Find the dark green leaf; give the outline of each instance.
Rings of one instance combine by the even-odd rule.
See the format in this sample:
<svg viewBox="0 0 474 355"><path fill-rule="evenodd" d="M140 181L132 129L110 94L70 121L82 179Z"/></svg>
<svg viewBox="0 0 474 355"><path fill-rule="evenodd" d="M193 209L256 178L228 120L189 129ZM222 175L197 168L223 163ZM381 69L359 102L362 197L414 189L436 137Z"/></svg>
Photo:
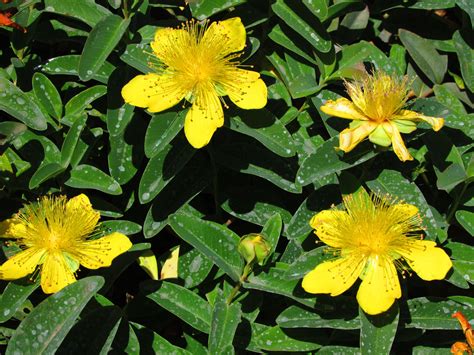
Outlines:
<svg viewBox="0 0 474 355"><path fill-rule="evenodd" d="M75 167L71 170L71 177L64 183L68 186L84 189L93 189L101 191L108 194L114 195L118 195L122 193L121 185L111 177L100 170L94 166L82 164Z"/></svg>
<svg viewBox="0 0 474 355"><path fill-rule="evenodd" d="M118 43L127 29L131 19L124 19L119 16L111 14L101 19L94 27L88 36L81 55L78 68L78 73L81 80L86 81L92 79L104 64L107 58Z"/></svg>
<svg viewBox="0 0 474 355"><path fill-rule="evenodd" d="M184 119L186 111L174 112L168 112L155 114L151 119L146 132L144 145L145 155L149 158L151 158L159 152L161 152L176 136L180 132L184 125Z"/></svg>
<svg viewBox="0 0 474 355"><path fill-rule="evenodd" d="M37 71L33 76L32 81L33 90L35 95L39 102L48 113L53 117L59 120L61 116L62 112L62 103L60 95L53 83L43 74Z"/></svg>
<svg viewBox="0 0 474 355"><path fill-rule="evenodd" d="M381 314L372 316L367 314L361 310L359 311L361 324L360 343L361 354L365 355L368 354L389 354L396 334L399 320L399 308L396 302L389 310Z"/></svg>
<svg viewBox="0 0 474 355"><path fill-rule="evenodd" d="M170 216L170 225L177 234L185 241L193 246L210 259L232 278L235 282L238 280L242 270L242 261L237 251L237 247L240 237L224 226L213 222L203 220L195 216L179 213Z"/></svg>
<svg viewBox="0 0 474 355"><path fill-rule="evenodd" d="M110 11L94 2L94 0L83 0L79 2L72 0L45 0L45 7L44 11L50 12L72 17L82 21L89 25L90 27L94 27L103 17L110 15Z"/></svg>
<svg viewBox="0 0 474 355"><path fill-rule="evenodd" d="M233 340L238 326L241 320L241 307L239 303L227 304L225 300L222 299L217 301L214 305L209 336L208 348L211 354L223 354L229 351L233 352ZM227 349L224 353L223 349Z"/></svg>
<svg viewBox="0 0 474 355"><path fill-rule="evenodd" d="M38 130L45 130L47 127L46 117L36 103L29 98L29 96L22 91L8 80L0 77L0 110L2 110L19 120L31 128Z"/></svg>
<svg viewBox="0 0 474 355"><path fill-rule="evenodd" d="M74 324L80 313L87 303L101 287L105 281L100 277L89 277L78 281L66 287L57 293L49 297L37 306L33 310L24 320L19 326L10 340L5 354L30 353L40 354L43 353L54 353L58 348Z"/></svg>

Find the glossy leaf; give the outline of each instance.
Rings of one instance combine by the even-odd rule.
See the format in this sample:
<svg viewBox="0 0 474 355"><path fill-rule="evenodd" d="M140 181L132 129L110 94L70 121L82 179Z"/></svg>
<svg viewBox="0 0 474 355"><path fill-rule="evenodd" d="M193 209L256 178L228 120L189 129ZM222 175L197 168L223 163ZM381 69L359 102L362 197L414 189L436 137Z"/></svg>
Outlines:
<svg viewBox="0 0 474 355"><path fill-rule="evenodd" d="M108 194L114 195L118 195L122 193L122 190L119 183L109 176L94 166L83 164L84 165L79 165L72 169L70 178L65 182L66 185L77 188L89 189L93 189L101 191Z"/></svg>

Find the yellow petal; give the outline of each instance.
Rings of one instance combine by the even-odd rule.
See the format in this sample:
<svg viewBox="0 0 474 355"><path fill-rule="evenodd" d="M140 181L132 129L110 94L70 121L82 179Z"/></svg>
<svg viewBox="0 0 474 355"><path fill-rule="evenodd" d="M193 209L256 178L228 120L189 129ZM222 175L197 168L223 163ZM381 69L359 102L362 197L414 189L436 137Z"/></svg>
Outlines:
<svg viewBox="0 0 474 355"><path fill-rule="evenodd" d="M381 146L388 147L391 145L391 140L390 138L384 130L382 125L378 125L376 129L369 135L369 140L373 143Z"/></svg>
<svg viewBox="0 0 474 355"><path fill-rule="evenodd" d="M329 115L353 120L367 120L367 118L361 113L359 111L353 103L349 100L345 98L340 98L335 101L331 100L326 101L324 105L320 107L321 111Z"/></svg>
<svg viewBox="0 0 474 355"><path fill-rule="evenodd" d="M307 292L316 294L320 293L329 294L332 296L336 296L341 294L351 287L361 273L365 264L365 258L359 255L349 255L333 260L327 261L320 264L303 278L302 285L303 289Z"/></svg>
<svg viewBox="0 0 474 355"><path fill-rule="evenodd" d="M397 156L401 161L413 160L413 158L406 147L400 133L395 125L389 122L383 124L384 129L391 139L392 143L393 149Z"/></svg>
<svg viewBox="0 0 474 355"><path fill-rule="evenodd" d="M168 66L173 66L175 63L172 62L173 58L176 58L175 54L181 50L180 48L176 48L176 46L189 46L196 45L196 42L192 35L185 29L176 29L167 27L169 28L158 28L155 33L154 40L150 44L151 47L156 56Z"/></svg>
<svg viewBox="0 0 474 355"><path fill-rule="evenodd" d="M411 268L417 273L419 277L427 281L444 279L446 275L452 266L452 262L448 255L432 241L416 240L413 247L406 251L400 253L405 259Z"/></svg>
<svg viewBox="0 0 474 355"><path fill-rule="evenodd" d="M344 242L339 236L337 226L345 220L348 216L345 211L336 210L324 210L316 214L310 221L311 227L315 229L315 233L319 238L322 241L326 244L332 247L341 247L346 244Z"/></svg>
<svg viewBox="0 0 474 355"><path fill-rule="evenodd" d="M25 226L19 219L15 218L11 218L4 221L0 222L0 237L13 238L20 238L25 235L24 234L26 230Z"/></svg>
<svg viewBox="0 0 474 355"><path fill-rule="evenodd" d="M374 315L384 312L389 309L396 299L401 298L401 290L396 269L391 259L383 257L372 257L368 260L366 273L357 293L357 299L360 306L367 314Z"/></svg>
<svg viewBox="0 0 474 355"><path fill-rule="evenodd" d="M151 250L146 250L140 257L139 255L138 262L139 266L154 280L158 280L159 279L158 270L158 264L156 258L154 254Z"/></svg>
<svg viewBox="0 0 474 355"><path fill-rule="evenodd" d="M345 152L349 152L353 149L372 132L376 129L378 124L373 122L367 121L355 128L348 128L342 131L339 136L339 148Z"/></svg>
<svg viewBox="0 0 474 355"><path fill-rule="evenodd" d="M194 148L198 149L208 144L217 128L221 127L224 122L224 117L222 107L216 92L212 93L208 93L205 100L197 100L188 112L185 119L184 131L187 139Z"/></svg>
<svg viewBox="0 0 474 355"><path fill-rule="evenodd" d="M45 253L45 249L30 248L16 254L9 259L3 264L0 267L0 279L7 280L13 280L21 278L30 274L34 271L36 267L40 262L42 258Z"/></svg>
<svg viewBox="0 0 474 355"><path fill-rule="evenodd" d="M168 258L164 262L160 277L161 281L163 279L174 278L178 278L178 273L179 251L179 246L173 250Z"/></svg>
<svg viewBox="0 0 474 355"><path fill-rule="evenodd" d="M41 286L44 293L49 294L57 292L68 285L76 281L76 279L65 258L63 254L59 252L55 252L51 253L48 253L43 264L41 272Z"/></svg>
<svg viewBox="0 0 474 355"><path fill-rule="evenodd" d="M393 120L422 120L426 122L432 126L434 131L438 131L443 127L444 123L444 118L440 118L428 116L418 113L414 111L406 110L401 110L399 113L391 118Z"/></svg>
<svg viewBox="0 0 474 355"><path fill-rule="evenodd" d="M75 250L71 253L80 263L82 265L90 269L96 269L100 267L110 266L114 258L131 248L132 244L128 237L120 233L115 232L96 240L87 241L82 243L79 250Z"/></svg>
<svg viewBox="0 0 474 355"><path fill-rule="evenodd" d="M398 214L403 217L407 219L417 215L419 211L417 207L413 205L404 203L401 203L393 205L390 208L393 212Z"/></svg>
<svg viewBox="0 0 474 355"><path fill-rule="evenodd" d="M239 107L245 109L259 109L264 107L267 102L267 88L263 80L259 79L260 75L256 72L239 69L232 70L232 74L228 74L232 77L232 82L224 82L222 83L230 99Z"/></svg>
<svg viewBox="0 0 474 355"><path fill-rule="evenodd" d="M88 218L89 222L88 222L90 226L95 226L98 222L100 218L100 212L94 210L90 201L88 197L84 194L80 194L68 200L66 207L66 213L74 218L77 214L78 211L80 211L83 218Z"/></svg>
<svg viewBox="0 0 474 355"><path fill-rule="evenodd" d="M122 88L122 97L124 98L125 102L138 107L147 108L151 112L159 112L167 109L175 105L181 101L187 93L185 85L183 85L176 79L169 75L148 74L146 75L139 75L134 78Z"/></svg>
<svg viewBox="0 0 474 355"><path fill-rule="evenodd" d="M235 17L226 20L212 23L211 24L206 31L201 41L201 45L204 49L209 46L212 48L217 46L221 47L219 54L223 57L231 53L243 50L245 46L246 38L246 31L239 17Z"/></svg>

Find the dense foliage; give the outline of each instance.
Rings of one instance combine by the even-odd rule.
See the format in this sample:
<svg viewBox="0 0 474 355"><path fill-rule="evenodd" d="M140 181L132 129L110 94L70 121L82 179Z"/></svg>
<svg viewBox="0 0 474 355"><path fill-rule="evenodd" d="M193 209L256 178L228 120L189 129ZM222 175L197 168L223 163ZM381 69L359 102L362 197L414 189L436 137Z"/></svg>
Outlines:
<svg viewBox="0 0 474 355"><path fill-rule="evenodd" d="M0 282L0 341L6 354L81 353L174 353L295 352L383 354L387 353L446 354L455 341L466 341L458 321L451 315L460 311L468 320L474 318L472 291L474 276L474 190L473 119L474 93L473 6L469 0L267 0L75 0L2 0L0 10L0 220L7 220L26 204L50 194L70 197L86 194L102 218L97 234L123 233L134 243L109 266L95 270L74 267L78 281L49 296L40 288L39 268L28 278ZM449 255L454 265L443 281L425 281L409 270L400 274L401 296L387 312L370 316L359 308L355 297L360 281L340 296L306 293L300 280L320 263L334 257L314 233L309 223L314 214L340 204L343 197L361 188L417 206L423 221L425 240L433 241ZM177 27L189 19L216 21L239 17L248 33L244 54L238 58L242 68L259 72L268 89L268 102L263 109L242 110L224 95L224 126L216 130L209 144L195 150L182 131L190 104L186 101L156 114L123 102L121 88L139 74L155 72L159 64L150 46L158 27ZM375 71L400 78L406 75L410 87L406 109L446 120L437 133L424 121L402 137L413 160L400 161L392 149L365 140L346 153L339 149L339 134L350 122L324 113L320 106L347 95L344 84ZM20 251L17 243L4 239L1 263ZM254 244L259 248L256 256L251 253ZM238 240L249 233L243 246Z"/></svg>

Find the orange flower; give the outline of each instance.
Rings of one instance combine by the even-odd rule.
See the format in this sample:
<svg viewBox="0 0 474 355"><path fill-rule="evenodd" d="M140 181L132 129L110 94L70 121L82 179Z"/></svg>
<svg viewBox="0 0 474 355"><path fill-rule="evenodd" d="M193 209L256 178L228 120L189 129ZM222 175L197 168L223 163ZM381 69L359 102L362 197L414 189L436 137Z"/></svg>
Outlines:
<svg viewBox="0 0 474 355"><path fill-rule="evenodd" d="M471 326L466 318L460 311L453 313L452 318L457 318L461 326L466 339L467 343L461 342L457 342L452 345L451 349L451 353L458 355L462 355L465 353L471 355L473 354L472 350L474 347L474 334Z"/></svg>
<svg viewBox="0 0 474 355"><path fill-rule="evenodd" d="M25 34L27 31L27 30L10 19L10 17L13 15L9 12L1 12L0 10L0 26L6 26L10 27L15 28L24 32ZM10 0L2 0L3 3L6 3Z"/></svg>

